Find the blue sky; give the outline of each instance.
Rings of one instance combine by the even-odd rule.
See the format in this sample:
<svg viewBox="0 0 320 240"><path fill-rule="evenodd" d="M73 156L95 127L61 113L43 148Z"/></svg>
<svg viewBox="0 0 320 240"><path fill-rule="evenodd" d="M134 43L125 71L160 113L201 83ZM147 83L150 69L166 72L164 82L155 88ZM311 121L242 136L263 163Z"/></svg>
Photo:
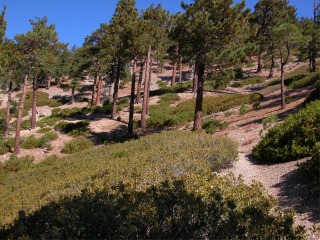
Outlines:
<svg viewBox="0 0 320 240"><path fill-rule="evenodd" d="M8 23L7 30L7 37L12 38L19 33L25 33L31 29L29 19L35 19L35 17L42 17L47 16L50 24L55 24L60 40L65 43L69 42L71 47L73 45L81 46L85 37L90 34L99 27L100 23L105 23L110 20L114 12L116 6L117 0L0 0L0 9L2 9L4 4L7 5L7 12L5 17ZM174 13L181 10L180 4L181 0L136 0L137 5L136 5L139 10L148 8L152 3L156 4L161 3L163 7ZM313 9L313 0L291 0L290 5L296 6L299 17L312 17ZM246 2L248 7L252 9L258 0L247 0ZM191 0L185 0L186 3L194 2ZM238 2L239 0L234 1Z"/></svg>

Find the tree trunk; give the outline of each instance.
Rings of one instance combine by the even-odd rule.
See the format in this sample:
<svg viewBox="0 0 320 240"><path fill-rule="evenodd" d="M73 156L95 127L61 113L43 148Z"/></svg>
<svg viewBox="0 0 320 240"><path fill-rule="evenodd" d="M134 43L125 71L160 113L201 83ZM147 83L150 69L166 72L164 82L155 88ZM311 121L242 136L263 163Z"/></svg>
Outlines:
<svg viewBox="0 0 320 240"><path fill-rule="evenodd" d="M263 68L263 53L261 49L260 48L258 56L258 60L257 73L261 73Z"/></svg>
<svg viewBox="0 0 320 240"><path fill-rule="evenodd" d="M285 91L284 76L284 69L283 58L281 55L280 59L281 57L281 101L282 109L285 109L286 108L285 95Z"/></svg>
<svg viewBox="0 0 320 240"><path fill-rule="evenodd" d="M146 65L146 71L144 87L144 94L142 106L141 121L141 127L142 131L145 131L146 129L146 120L147 110L148 94L148 79L149 79L147 75L148 75L149 71L150 60L151 50L151 46L149 46L149 48Z"/></svg>
<svg viewBox="0 0 320 240"><path fill-rule="evenodd" d="M180 57L179 64L179 83L182 83L182 57Z"/></svg>
<svg viewBox="0 0 320 240"><path fill-rule="evenodd" d="M16 130L15 139L14 152L16 155L20 154L20 135L21 125L22 115L24 107L25 100L27 89L28 74L26 74L24 78L24 80L22 94L20 102L18 115L16 123Z"/></svg>
<svg viewBox="0 0 320 240"><path fill-rule="evenodd" d="M141 61L141 63L139 77L137 89L136 103L139 104L140 104L141 98L141 89L143 76L145 63L144 61Z"/></svg>
<svg viewBox="0 0 320 240"><path fill-rule="evenodd" d="M91 107L96 105L97 97L98 85L97 87L99 80L99 73L97 72L94 80L93 89L91 103Z"/></svg>
<svg viewBox="0 0 320 240"><path fill-rule="evenodd" d="M52 76L49 76L47 82L46 90L47 89L48 91L51 85Z"/></svg>
<svg viewBox="0 0 320 240"><path fill-rule="evenodd" d="M147 98L146 105L146 114L149 114L149 103L150 89L151 85L152 69L152 60L150 59L149 69L148 82Z"/></svg>
<svg viewBox="0 0 320 240"><path fill-rule="evenodd" d="M174 62L173 67L172 77L171 86L175 86L176 80L176 76L177 62Z"/></svg>
<svg viewBox="0 0 320 240"><path fill-rule="evenodd" d="M136 67L135 63L133 63L132 68L132 81L131 88L130 103L129 116L128 129L128 133L129 135L133 135L133 126L134 114L134 110L135 92L136 74L135 65Z"/></svg>
<svg viewBox="0 0 320 240"><path fill-rule="evenodd" d="M108 96L109 101L112 102L114 91L114 82L109 82L111 83L107 86L109 87Z"/></svg>
<svg viewBox="0 0 320 240"><path fill-rule="evenodd" d="M75 88L75 86L72 86L71 93L71 99L70 104L72 104L73 106L74 102Z"/></svg>
<svg viewBox="0 0 320 240"><path fill-rule="evenodd" d="M9 135L9 130L10 124L9 126L10 120L10 111L11 107L12 91L12 81L9 82L8 91L8 99L6 113L6 117L5 126L4 137L8 137Z"/></svg>
<svg viewBox="0 0 320 240"><path fill-rule="evenodd" d="M317 56L316 50L316 46L315 46L316 44L314 40L312 40L311 45L310 63L310 66L309 71L312 72L316 72L316 54Z"/></svg>
<svg viewBox="0 0 320 240"><path fill-rule="evenodd" d="M103 83L101 77L99 77L97 87L96 103L96 105L100 105L101 103L101 99L102 83Z"/></svg>
<svg viewBox="0 0 320 240"><path fill-rule="evenodd" d="M193 84L193 93L196 93L198 88L198 78L197 67L198 66L194 65L194 69Z"/></svg>
<svg viewBox="0 0 320 240"><path fill-rule="evenodd" d="M115 119L117 110L118 93L120 80L120 75L121 71L122 63L120 59L118 59L117 67L116 72L116 77L114 85L113 101L112 110L111 119Z"/></svg>
<svg viewBox="0 0 320 240"><path fill-rule="evenodd" d="M274 55L272 55L271 60L270 70L269 73L268 78L272 78L273 76L275 63L275 59Z"/></svg>
<svg viewBox="0 0 320 240"><path fill-rule="evenodd" d="M34 77L33 80L33 101L32 110L31 125L31 129L35 129L36 127L36 118L37 110L36 112L37 106L37 100L38 92L37 77Z"/></svg>
<svg viewBox="0 0 320 240"><path fill-rule="evenodd" d="M197 92L195 110L194 123L193 130L197 130L202 129L202 110L203 100L204 82L205 65L204 63L200 63L198 66L198 77Z"/></svg>

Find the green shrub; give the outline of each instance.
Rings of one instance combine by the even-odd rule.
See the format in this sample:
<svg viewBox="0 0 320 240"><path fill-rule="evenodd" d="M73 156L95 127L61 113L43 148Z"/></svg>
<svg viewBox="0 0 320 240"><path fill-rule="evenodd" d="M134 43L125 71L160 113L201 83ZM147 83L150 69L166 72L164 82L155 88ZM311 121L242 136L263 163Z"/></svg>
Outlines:
<svg viewBox="0 0 320 240"><path fill-rule="evenodd" d="M137 185L120 183L114 186L111 190L105 186L97 187L92 184L88 184L87 188L74 197L67 197L55 202L53 202L26 216L24 211L20 213L20 218L8 229L0 232L3 237L16 239L23 238L36 239L40 236L46 239L142 239L288 239L303 239L305 235L304 227L294 227L294 215L291 211L283 212L272 197L268 196L263 188L257 183L247 186L240 180L236 180L230 176L224 177L219 177L213 174L204 175L194 174L171 180L167 180L142 190L135 189Z"/></svg>
<svg viewBox="0 0 320 240"><path fill-rule="evenodd" d="M180 103L175 107L170 107L168 104L162 103L155 105L150 106L150 116L147 121L147 125L150 127L159 126L173 126L182 125L189 122L193 120L194 117L195 99L191 99ZM232 94L213 97L204 97L203 104L203 116L210 115L221 111L225 111L234 107L242 104L249 103L260 100L263 95L255 93L250 95Z"/></svg>
<svg viewBox="0 0 320 240"><path fill-rule="evenodd" d="M51 116L43 118L38 121L37 121L36 125L39 127L43 127L48 126L52 127L53 126L62 119L58 117L52 117Z"/></svg>
<svg viewBox="0 0 320 240"><path fill-rule="evenodd" d="M247 114L250 110L249 106L246 105L246 104L242 104L244 105L241 105L240 110L240 115L242 115Z"/></svg>
<svg viewBox="0 0 320 240"><path fill-rule="evenodd" d="M61 111L59 113L59 117L64 119L73 117L77 115L81 115L81 109L77 107L72 107L74 108L67 108L61 109Z"/></svg>
<svg viewBox="0 0 320 240"><path fill-rule="evenodd" d="M174 93L169 93L165 94L161 96L160 97L160 103L166 103L171 104L176 102L180 100L180 98L178 94Z"/></svg>
<svg viewBox="0 0 320 240"><path fill-rule="evenodd" d="M239 79L243 78L244 74L243 73L243 69L241 68L238 68L234 69L234 77L235 79Z"/></svg>
<svg viewBox="0 0 320 240"><path fill-rule="evenodd" d="M51 141L58 139L58 137L57 133L51 132L46 132L42 137L38 138L37 138L33 135L27 137L22 139L21 143L21 147L25 149L43 148L48 147L48 143Z"/></svg>
<svg viewBox="0 0 320 240"><path fill-rule="evenodd" d="M9 152L10 149L6 143L6 139L2 138L0 140L0 155L7 154L5 153Z"/></svg>
<svg viewBox="0 0 320 240"><path fill-rule="evenodd" d="M318 81L317 81L316 85L316 89L310 93L308 97L306 99L304 104L307 104L311 102L316 100L320 100L320 80Z"/></svg>
<svg viewBox="0 0 320 240"><path fill-rule="evenodd" d="M303 157L310 156L312 149L316 142L320 141L320 101L318 100L311 103L294 115L289 115L287 119L282 123L270 129L266 136L262 140L259 144L254 147L253 151L253 155L258 161L275 162L282 162L296 160Z"/></svg>
<svg viewBox="0 0 320 240"><path fill-rule="evenodd" d="M10 159L5 162L3 166L4 170L8 172L15 172L30 168L31 165L33 164L34 158L33 156L28 155L24 157L18 157L15 155L11 155Z"/></svg>
<svg viewBox="0 0 320 240"><path fill-rule="evenodd" d="M226 122L221 122L221 120L215 119L211 119L203 121L202 127L205 131L206 133L210 134L214 134L218 129L223 130L228 126L228 123Z"/></svg>
<svg viewBox="0 0 320 240"><path fill-rule="evenodd" d="M93 147L94 145L92 141L86 138L76 138L78 139L71 140L71 141L64 144L64 146L61 151L63 153L70 154L78 152L85 150L86 150Z"/></svg>
<svg viewBox="0 0 320 240"><path fill-rule="evenodd" d="M312 158L303 163L299 164L298 165L298 172L302 179L304 181L310 184L315 192L319 194L320 178L320 142L317 142L314 147L312 151Z"/></svg>
<svg viewBox="0 0 320 240"><path fill-rule="evenodd" d="M37 106L42 106L57 107L62 105L62 103L57 99L51 99L49 98L49 94L41 91L38 91L37 102ZM29 110L32 108L33 100L33 91L28 91L26 95L25 104L24 109ZM22 93L18 94L17 93L17 97L21 98Z"/></svg>
<svg viewBox="0 0 320 240"><path fill-rule="evenodd" d="M46 133L51 131L53 129L50 127L45 127L40 129L36 132L39 133Z"/></svg>
<svg viewBox="0 0 320 240"><path fill-rule="evenodd" d="M250 85L259 84L263 83L265 80L264 78L256 77L249 77L237 82L235 82L230 86L233 87L241 87L246 85Z"/></svg>
<svg viewBox="0 0 320 240"><path fill-rule="evenodd" d="M203 173L220 170L219 166L229 166L236 160L238 155L236 143L226 137L222 138L203 133L187 131L166 131L161 133L149 135L141 138L120 143L106 145L92 149L88 149L81 142L79 147L83 152L76 153L60 159L52 159L49 165L39 167L35 166L31 169L17 174L10 174L5 177L0 185L0 226L11 224L17 217L20 210L25 210L27 215L31 214L45 205L70 197L74 198L87 188L92 190L104 187L110 188L119 182L135 183L136 189L141 190L165 180L194 173ZM116 155L120 152L124 153Z"/></svg>
<svg viewBox="0 0 320 240"><path fill-rule="evenodd" d="M288 88L295 89L300 88L311 85L315 84L316 82L320 80L320 73L311 73L306 76L302 78L299 80L295 81L288 85Z"/></svg>

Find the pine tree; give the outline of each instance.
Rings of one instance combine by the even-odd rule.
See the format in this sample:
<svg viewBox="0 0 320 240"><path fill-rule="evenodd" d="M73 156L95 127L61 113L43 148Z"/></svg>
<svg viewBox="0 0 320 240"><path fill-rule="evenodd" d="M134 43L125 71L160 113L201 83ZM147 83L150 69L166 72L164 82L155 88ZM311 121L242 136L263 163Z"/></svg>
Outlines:
<svg viewBox="0 0 320 240"><path fill-rule="evenodd" d="M4 37L6 32L7 22L5 20L6 6L5 4L2 12L0 16L0 45L2 45L4 40Z"/></svg>
<svg viewBox="0 0 320 240"><path fill-rule="evenodd" d="M299 28L295 25L289 23L285 23L273 29L271 34L274 41L273 43L275 50L279 55L280 57L281 79L281 104L283 109L285 109L286 105L285 100L285 93L284 76L285 72L284 71L284 67L288 62L288 60L291 54L292 49L297 46L302 42L303 42L303 37Z"/></svg>
<svg viewBox="0 0 320 240"><path fill-rule="evenodd" d="M270 35L273 28L278 26L284 22L293 23L296 21L296 10L293 6L288 6L289 0L260 0L255 6L254 11L250 18L251 25L257 25L257 33L255 37L255 41L258 47L258 61L257 72L260 73L263 67L263 55L266 50L270 47Z"/></svg>
<svg viewBox="0 0 320 240"><path fill-rule="evenodd" d="M205 0L198 0L194 3L189 5L182 3L185 12L178 17L176 31L181 32L179 44L183 55L195 61L198 79L194 124L194 129L202 129L202 108L204 85L205 75L206 69L209 70L209 67L220 63L221 59L222 53L231 41L232 38L236 38L239 29L240 29L239 25L241 22L245 22L248 15L248 11L244 11L244 3L234 5L232 0L221 0L217 1Z"/></svg>

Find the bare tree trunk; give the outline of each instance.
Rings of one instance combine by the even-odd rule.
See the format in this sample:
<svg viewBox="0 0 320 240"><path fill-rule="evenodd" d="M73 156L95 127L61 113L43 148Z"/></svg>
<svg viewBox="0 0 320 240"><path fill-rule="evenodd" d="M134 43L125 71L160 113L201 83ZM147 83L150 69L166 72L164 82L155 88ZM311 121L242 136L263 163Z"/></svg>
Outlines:
<svg viewBox="0 0 320 240"><path fill-rule="evenodd" d="M140 104L141 98L141 90L143 75L144 71L145 61L141 61L140 70L138 83L137 90L136 103L139 104Z"/></svg>
<svg viewBox="0 0 320 240"><path fill-rule="evenodd" d="M261 49L260 48L258 56L258 60L257 73L261 73L261 72L263 68L263 53Z"/></svg>
<svg viewBox="0 0 320 240"><path fill-rule="evenodd" d="M15 139L14 152L16 155L20 154L20 135L21 125L22 115L24 107L25 100L27 89L28 74L26 74L24 78L24 80L22 94L20 102L18 115L16 123L16 130Z"/></svg>
<svg viewBox="0 0 320 240"><path fill-rule="evenodd" d="M36 118L37 110L36 112L37 106L37 100L38 92L37 77L34 77L33 80L33 101L32 110L31 125L31 129L35 129L36 127Z"/></svg>
<svg viewBox="0 0 320 240"><path fill-rule="evenodd" d="M197 130L202 129L202 110L203 100L204 82L205 65L204 63L200 63L198 66L198 83L196 101L195 111L194 122L193 130Z"/></svg>
<svg viewBox="0 0 320 240"><path fill-rule="evenodd" d="M196 93L198 88L198 78L197 67L195 63L194 67L194 71L193 82L193 93Z"/></svg>
<svg viewBox="0 0 320 240"><path fill-rule="evenodd" d="M286 108L285 95L285 91L284 76L284 67L283 58L282 54L280 54L281 64L281 101L282 109L285 109Z"/></svg>
<svg viewBox="0 0 320 240"><path fill-rule="evenodd" d="M130 103L129 116L128 129L128 133L129 135L133 135L133 129L134 111L135 91L136 75L136 71L135 67L136 67L135 61L132 66L132 81L131 88Z"/></svg>
<svg viewBox="0 0 320 240"><path fill-rule="evenodd" d="M51 85L52 76L49 76L47 82L46 90L47 89L48 91Z"/></svg>
<svg viewBox="0 0 320 240"><path fill-rule="evenodd" d="M116 72L116 77L114 85L113 101L112 110L111 119L114 119L116 115L117 109L118 94L120 79L120 75L122 64L121 59L118 59L117 67Z"/></svg>
<svg viewBox="0 0 320 240"><path fill-rule="evenodd" d="M71 93L71 99L70 104L74 104L74 100L75 90L75 86L72 86Z"/></svg>
<svg viewBox="0 0 320 240"><path fill-rule="evenodd" d="M149 114L149 105L150 89L151 85L152 71L152 60L150 59L149 71L148 80L148 88L147 95L146 110L146 114Z"/></svg>
<svg viewBox="0 0 320 240"><path fill-rule="evenodd" d="M93 89L91 103L91 107L96 105L97 95L98 87L97 87L99 79L99 74L97 71L95 77L93 87Z"/></svg>
<svg viewBox="0 0 320 240"><path fill-rule="evenodd" d="M10 111L11 107L12 93L12 81L9 82L8 91L8 99L6 113L6 117L5 126L4 137L8 137L9 135L9 130L10 124L9 126L10 120Z"/></svg>
<svg viewBox="0 0 320 240"><path fill-rule="evenodd" d="M177 62L174 62L173 67L172 77L171 86L175 86L176 80L176 76Z"/></svg>
<svg viewBox="0 0 320 240"><path fill-rule="evenodd" d="M96 105L100 105L101 103L101 98L102 84L103 82L101 77L99 77L97 85L97 90L96 101Z"/></svg>
<svg viewBox="0 0 320 240"><path fill-rule="evenodd" d="M179 64L179 83L182 83L182 57L180 57Z"/></svg>
<svg viewBox="0 0 320 240"><path fill-rule="evenodd" d="M272 78L273 77L275 62L275 58L273 54L271 57L271 62L270 69L269 73L268 78Z"/></svg>
<svg viewBox="0 0 320 240"><path fill-rule="evenodd" d="M151 51L151 46L149 46L149 48L146 65L146 71L144 87L144 94L142 107L141 120L141 127L142 131L145 131L146 129L146 120L147 110L148 94L148 76L147 76L149 72L150 59Z"/></svg>

